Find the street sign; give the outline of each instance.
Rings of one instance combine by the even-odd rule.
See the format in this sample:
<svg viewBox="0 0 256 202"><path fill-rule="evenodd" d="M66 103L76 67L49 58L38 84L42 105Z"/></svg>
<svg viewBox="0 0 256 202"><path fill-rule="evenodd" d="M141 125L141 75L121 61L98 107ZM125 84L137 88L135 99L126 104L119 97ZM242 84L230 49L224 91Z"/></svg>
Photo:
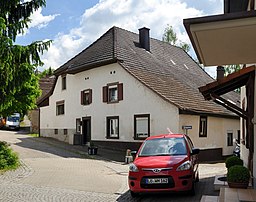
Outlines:
<svg viewBox="0 0 256 202"><path fill-rule="evenodd" d="M189 130L187 129L192 129L192 126L182 126L182 129Z"/></svg>

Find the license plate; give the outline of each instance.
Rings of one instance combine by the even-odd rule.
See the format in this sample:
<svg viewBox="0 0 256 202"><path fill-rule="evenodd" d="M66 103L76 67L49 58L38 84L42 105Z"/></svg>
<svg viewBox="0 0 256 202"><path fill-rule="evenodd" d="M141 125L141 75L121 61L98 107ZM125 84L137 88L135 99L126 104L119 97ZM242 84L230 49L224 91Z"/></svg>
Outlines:
<svg viewBox="0 0 256 202"><path fill-rule="evenodd" d="M167 184L168 182L168 178L156 178L152 179L146 179L146 184Z"/></svg>

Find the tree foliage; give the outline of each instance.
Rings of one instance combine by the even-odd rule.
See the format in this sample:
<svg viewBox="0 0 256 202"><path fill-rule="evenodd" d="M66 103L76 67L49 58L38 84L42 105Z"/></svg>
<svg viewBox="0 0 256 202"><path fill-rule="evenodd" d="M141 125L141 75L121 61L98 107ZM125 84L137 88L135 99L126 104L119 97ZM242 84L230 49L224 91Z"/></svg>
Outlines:
<svg viewBox="0 0 256 202"><path fill-rule="evenodd" d="M39 78L48 77L53 75L54 72L54 68L53 70L50 66L47 70L46 68L43 72L38 72L37 74Z"/></svg>
<svg viewBox="0 0 256 202"><path fill-rule="evenodd" d="M227 75L235 72L240 70L241 69L241 65L225 65L224 68L225 72L225 76L227 76ZM241 88L239 88L235 90L235 92L240 93L241 92Z"/></svg>
<svg viewBox="0 0 256 202"><path fill-rule="evenodd" d="M227 75L235 72L241 69L241 65L225 65L224 68L225 72L225 76L227 76Z"/></svg>
<svg viewBox="0 0 256 202"><path fill-rule="evenodd" d="M169 25L165 28L164 33L162 38L162 42L163 41L170 43L172 45L173 45L177 46L181 48L185 51L187 52L191 49L190 48L189 44L186 43L178 40L176 33L174 31L172 26Z"/></svg>
<svg viewBox="0 0 256 202"><path fill-rule="evenodd" d="M40 55L49 48L51 41L41 42L43 41L37 41L25 46L15 44L15 41L18 34L22 34L27 27L28 29L28 22L31 22L30 15L39 8L46 5L46 0L33 0L29 1L11 0L8 1L2 0L0 2L0 115L5 116L12 114L14 112L18 112L22 114L26 113L26 111L34 108L35 106L36 98L40 95L40 91L38 83L38 78L35 74L35 71L38 66L43 65L42 61L40 59Z"/></svg>

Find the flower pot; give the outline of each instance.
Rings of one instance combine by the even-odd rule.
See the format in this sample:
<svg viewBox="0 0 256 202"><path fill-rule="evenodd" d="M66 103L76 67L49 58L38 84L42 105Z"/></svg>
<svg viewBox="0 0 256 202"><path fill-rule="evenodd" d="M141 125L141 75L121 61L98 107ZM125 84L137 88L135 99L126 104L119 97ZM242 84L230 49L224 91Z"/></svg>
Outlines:
<svg viewBox="0 0 256 202"><path fill-rule="evenodd" d="M97 155L97 152L98 148L96 147L88 147L88 154L91 155Z"/></svg>
<svg viewBox="0 0 256 202"><path fill-rule="evenodd" d="M248 187L249 182L228 182L229 187L232 188L236 188L247 189Z"/></svg>

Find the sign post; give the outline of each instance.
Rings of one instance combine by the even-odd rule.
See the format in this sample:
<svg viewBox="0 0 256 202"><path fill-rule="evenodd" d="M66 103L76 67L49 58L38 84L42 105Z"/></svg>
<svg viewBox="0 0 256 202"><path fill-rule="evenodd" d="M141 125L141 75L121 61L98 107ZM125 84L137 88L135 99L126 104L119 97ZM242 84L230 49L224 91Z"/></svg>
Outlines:
<svg viewBox="0 0 256 202"><path fill-rule="evenodd" d="M185 134L188 135L188 130L192 129L192 126L187 126L186 125L182 126L182 129L185 130Z"/></svg>

